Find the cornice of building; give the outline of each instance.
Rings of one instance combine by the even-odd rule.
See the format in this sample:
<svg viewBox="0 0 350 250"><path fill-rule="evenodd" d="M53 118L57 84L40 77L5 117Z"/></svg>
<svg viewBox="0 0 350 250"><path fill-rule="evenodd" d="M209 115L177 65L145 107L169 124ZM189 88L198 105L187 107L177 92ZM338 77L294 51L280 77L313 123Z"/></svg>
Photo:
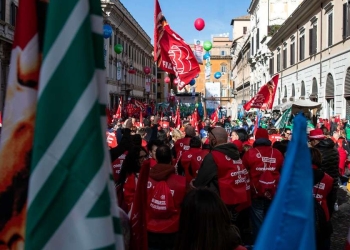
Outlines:
<svg viewBox="0 0 350 250"><path fill-rule="evenodd" d="M318 9L319 9L324 0L304 0L294 11L285 21L267 44L267 45L272 51L281 44L283 39L286 37L290 37L294 32L300 28L299 25L302 24L306 23L310 18L311 14Z"/></svg>
<svg viewBox="0 0 350 250"><path fill-rule="evenodd" d="M125 7L119 0L101 0L101 6L104 8L108 7L108 5L112 5L113 6L123 14L135 28L138 31L136 32L140 32L148 42L151 42L151 38L148 35L139 24Z"/></svg>
<svg viewBox="0 0 350 250"><path fill-rule="evenodd" d="M249 14L253 14L254 11L259 1L260 0L251 0L251 3L248 9L247 10L247 11Z"/></svg>

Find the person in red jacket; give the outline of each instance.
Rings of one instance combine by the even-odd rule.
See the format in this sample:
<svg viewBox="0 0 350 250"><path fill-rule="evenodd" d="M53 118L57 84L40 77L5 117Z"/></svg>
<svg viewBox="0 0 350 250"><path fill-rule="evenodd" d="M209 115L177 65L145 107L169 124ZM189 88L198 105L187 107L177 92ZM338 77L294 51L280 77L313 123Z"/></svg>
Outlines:
<svg viewBox="0 0 350 250"><path fill-rule="evenodd" d="M118 203L121 208L127 213L129 213L134 197L138 180L140 170L143 163L148 157L146 150L142 147L137 146L130 150L122 164L122 169L121 167L119 178L117 182L117 187Z"/></svg>
<svg viewBox="0 0 350 250"><path fill-rule="evenodd" d="M206 155L210 152L209 139L202 144L202 149L198 152L194 153L191 159L190 168L193 175L193 179L197 178L198 172Z"/></svg>
<svg viewBox="0 0 350 250"><path fill-rule="evenodd" d="M147 189L147 205L146 212L147 216L148 246L150 248L165 249L172 249L175 243L176 235L179 225L179 219L181 208L180 206L184 198L186 191L186 178L175 174L175 168L172 164L172 156L170 147L166 145L162 145L157 148L156 153L157 164L154 167L150 168Z"/></svg>
<svg viewBox="0 0 350 250"><path fill-rule="evenodd" d="M250 192L249 175L247 170L240 159L240 154L235 144L231 143L227 143L227 133L225 129L221 127L216 127L216 128L209 130L209 140L212 148L211 152L206 155L198 172L196 179L192 183L195 188L206 187L218 193L223 201L227 206L232 215L232 220L235 221L239 213L245 208L250 206Z"/></svg>
<svg viewBox="0 0 350 250"><path fill-rule="evenodd" d="M258 128L255 135L255 141L252 148L245 153L242 159L244 166L248 169L251 183L251 193L252 197L251 212L251 216L253 228L253 237L255 239L259 231L265 216L271 203L277 187L280 176L280 172L284 158L280 151L271 147L271 141L269 140L268 131L262 128Z"/></svg>
<svg viewBox="0 0 350 250"><path fill-rule="evenodd" d="M180 139L175 142L175 145L174 145L177 158L179 157L183 150L189 150L190 146L190 139L195 136L196 136L195 128L190 125L187 125L185 128L185 137Z"/></svg>
<svg viewBox="0 0 350 250"><path fill-rule="evenodd" d="M201 188L190 191L186 196L183 202L181 211L179 233L176 243L175 250L246 250L246 248L241 245L241 241L239 233L235 226L230 223L230 214L225 205L216 193L206 188Z"/></svg>
<svg viewBox="0 0 350 250"><path fill-rule="evenodd" d="M186 151L183 151L178 164L178 168L177 170L179 175L182 175L186 177L186 180L187 184L191 182L194 178L194 174L191 167L191 160L193 156L201 152L202 150L201 148L202 144L201 139L197 136L194 137L190 139L190 149Z"/></svg>

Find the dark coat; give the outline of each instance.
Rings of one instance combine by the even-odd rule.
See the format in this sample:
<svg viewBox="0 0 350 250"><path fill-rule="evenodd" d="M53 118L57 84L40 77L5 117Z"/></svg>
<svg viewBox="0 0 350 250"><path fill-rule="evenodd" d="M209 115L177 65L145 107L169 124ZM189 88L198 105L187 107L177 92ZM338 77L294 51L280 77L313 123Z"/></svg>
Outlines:
<svg viewBox="0 0 350 250"><path fill-rule="evenodd" d="M333 179L333 188L330 194L329 195L329 199L327 199L328 207L331 215L334 210L334 205L337 199L338 182L339 174L339 154L332 139L326 138L328 139L322 140L314 147L316 148L321 152L322 156L322 163L320 167L321 170L330 175Z"/></svg>

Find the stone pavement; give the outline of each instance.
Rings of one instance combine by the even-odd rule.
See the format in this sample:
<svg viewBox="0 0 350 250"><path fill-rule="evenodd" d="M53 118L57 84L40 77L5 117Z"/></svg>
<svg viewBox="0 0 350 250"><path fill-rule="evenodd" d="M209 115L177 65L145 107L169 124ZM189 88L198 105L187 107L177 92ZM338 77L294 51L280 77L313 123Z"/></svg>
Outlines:
<svg viewBox="0 0 350 250"><path fill-rule="evenodd" d="M334 250L344 250L345 248L346 239L347 237L350 225L350 194L344 186L341 186L338 191L338 200L339 210L333 214L332 220L333 226L333 230L334 232L331 239L331 249Z"/></svg>

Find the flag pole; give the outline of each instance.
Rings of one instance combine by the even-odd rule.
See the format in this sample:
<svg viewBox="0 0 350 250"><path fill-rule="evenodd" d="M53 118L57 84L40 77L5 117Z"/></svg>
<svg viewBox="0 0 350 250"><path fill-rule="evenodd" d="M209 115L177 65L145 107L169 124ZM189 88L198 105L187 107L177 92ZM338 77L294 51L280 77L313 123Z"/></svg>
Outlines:
<svg viewBox="0 0 350 250"><path fill-rule="evenodd" d="M156 87L155 90L156 88L155 99L156 104L155 107L155 112L157 115L157 108L158 100L157 96L158 98L157 92L158 94L158 83L157 68L157 62L154 63L155 67L155 76L156 80L155 85L156 83Z"/></svg>

